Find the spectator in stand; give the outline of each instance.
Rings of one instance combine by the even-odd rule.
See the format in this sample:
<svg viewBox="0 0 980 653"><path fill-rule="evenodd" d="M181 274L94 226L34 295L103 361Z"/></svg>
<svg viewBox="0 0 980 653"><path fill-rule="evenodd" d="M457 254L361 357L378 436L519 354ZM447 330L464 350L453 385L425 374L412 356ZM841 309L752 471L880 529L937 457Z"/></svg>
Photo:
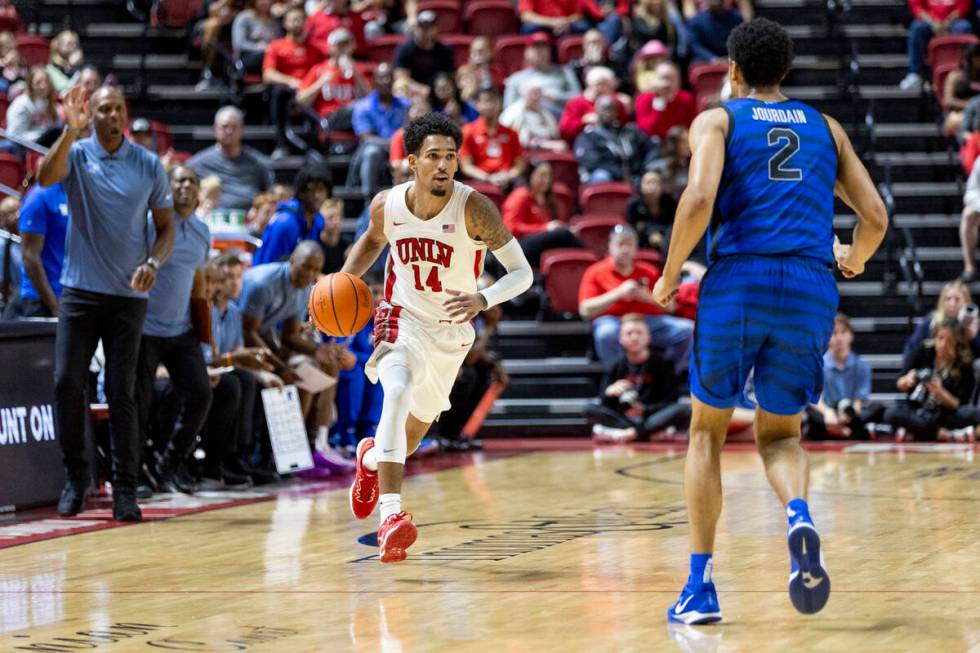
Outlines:
<svg viewBox="0 0 980 653"><path fill-rule="evenodd" d="M270 44L283 35L279 20L273 17L271 11L273 0L246 0L246 9L236 16L232 25L232 49L241 59L247 74L258 74L262 71L265 54Z"/></svg>
<svg viewBox="0 0 980 653"><path fill-rule="evenodd" d="M160 148L150 122L144 118L136 118L131 124L129 132L130 138L133 142L158 155L163 166L169 172L173 165L173 159L175 152L171 146L167 151L161 153Z"/></svg>
<svg viewBox="0 0 980 653"><path fill-rule="evenodd" d="M211 214L216 211L221 199L223 186L220 178L216 175L210 175L200 180L199 202L197 210L198 216L203 220L210 219Z"/></svg>
<svg viewBox="0 0 980 653"><path fill-rule="evenodd" d="M543 91L540 81L536 79L529 79L524 86L521 99L512 104L501 114L500 123L518 133L522 147L527 150L538 149L556 151L566 151L569 145L561 138L558 120L543 106Z"/></svg>
<svg viewBox="0 0 980 653"><path fill-rule="evenodd" d="M634 55L631 65L631 76L634 94L639 94L651 91L655 87L656 79L656 69L659 64L670 60L671 52L661 41L649 41Z"/></svg>
<svg viewBox="0 0 980 653"><path fill-rule="evenodd" d="M584 245L570 232L560 217L552 190L553 174L551 165L547 162L531 162L528 177L528 184L514 189L505 200L501 213L504 224L518 241L532 267L539 267L541 254L548 249L559 248L580 248Z"/></svg>
<svg viewBox="0 0 980 653"><path fill-rule="evenodd" d="M329 56L327 60L313 67L306 75L296 97L299 104L306 107L311 107L319 117L326 120L331 131L352 131L353 102L367 93L368 85L361 74L357 70L352 56L355 44L353 36L347 29L339 28L332 32L328 38Z"/></svg>
<svg viewBox="0 0 980 653"><path fill-rule="evenodd" d="M201 79L195 88L200 91L220 87L223 83L220 72L216 75L214 70L216 61L218 57L220 43L225 42L230 39L231 27L235 18L243 9L243 0L206 0L204 7L206 16L195 26L193 32L200 35L200 46L203 58L203 71Z"/></svg>
<svg viewBox="0 0 980 653"><path fill-rule="evenodd" d="M945 129L947 134L955 134L960 132L965 109L969 101L980 94L980 44L972 44L964 50L963 57L960 68L952 71L946 76L943 88L943 107L947 114L945 120Z"/></svg>
<svg viewBox="0 0 980 653"><path fill-rule="evenodd" d="M155 283L149 294L140 347L136 388L142 433L147 434L157 368L161 365L165 367L174 391L181 401L182 410L178 427L171 433L162 433L166 448L155 468L155 478L160 489L167 492L193 493L197 489L194 480L186 471L185 463L207 418L212 396L208 373L200 344L211 339L210 309L205 267L210 249L211 238L208 226L194 216L198 201L199 181L193 170L186 166L177 166L169 175L174 204L176 235L171 256L161 267Z"/></svg>
<svg viewBox="0 0 980 653"><path fill-rule="evenodd" d="M586 88L582 94L571 99L566 104L559 123L561 137L569 143L573 143L587 125L593 125L599 122L595 107L597 99L604 96L614 96L618 85L618 81L613 70L603 66L597 66L590 69L586 77ZM629 110L622 98L615 97L619 124L626 124L629 119Z"/></svg>
<svg viewBox="0 0 980 653"><path fill-rule="evenodd" d="M290 106L309 71L327 58L326 52L311 40L304 26L306 15L302 7L290 7L284 15L282 23L286 36L271 42L266 50L262 65L263 83L272 85L270 108L270 119L276 126L276 146L271 158L276 161L289 155L290 144L301 152L307 148L304 142L294 133L289 124Z"/></svg>
<svg viewBox="0 0 980 653"><path fill-rule="evenodd" d="M324 0L322 9L311 13L305 22L305 30L314 44L325 52L329 50L328 37L337 29L345 29L353 36L354 44L353 53L362 54L366 51L365 22L361 14L351 10L348 0Z"/></svg>
<svg viewBox="0 0 980 653"><path fill-rule="evenodd" d="M526 170L526 162L517 133L511 129L500 125L501 101L500 95L494 88L480 90L477 100L477 108L481 117L463 128L463 143L459 151L460 171L468 178L493 184L501 188L508 188Z"/></svg>
<svg viewBox="0 0 980 653"><path fill-rule="evenodd" d="M23 282L21 276L23 265L20 244L13 241L7 236L0 236L0 319L17 319L16 311L21 287ZM14 197L5 197L0 202L0 229L6 232L11 236L16 236L18 231L18 220L17 216L20 204L19 199Z"/></svg>
<svg viewBox="0 0 980 653"><path fill-rule="evenodd" d="M103 80L97 68L93 65L89 64L82 67L79 76L77 85L83 88L86 94L86 97L90 97L97 89L103 85Z"/></svg>
<svg viewBox="0 0 980 653"><path fill-rule="evenodd" d="M522 34L532 34L538 32L543 32L558 37L568 34L582 34L592 26L583 17L581 10L582 4L581 0L519 0L518 9L520 16Z"/></svg>
<svg viewBox="0 0 980 653"><path fill-rule="evenodd" d="M69 30L64 30L56 35L50 42L50 57L46 69L56 94L63 94L77 82L84 57L80 44L78 35L74 32Z"/></svg>
<svg viewBox="0 0 980 653"><path fill-rule="evenodd" d="M365 197L372 197L384 183L390 179L388 161L392 136L405 124L410 105L408 100L393 95L393 85L394 79L392 67L386 63L380 63L376 69L373 78L375 91L354 103L352 116L353 130L358 135L360 142L349 168L346 186L360 188Z"/></svg>
<svg viewBox="0 0 980 653"><path fill-rule="evenodd" d="M435 112L444 114L462 127L480 117L475 107L463 99L451 73L439 72L434 79L430 91L430 102Z"/></svg>
<svg viewBox="0 0 980 653"><path fill-rule="evenodd" d="M544 105L556 118L560 117L565 104L581 92L581 87L571 68L552 64L551 39L544 33L536 33L531 35L524 51L525 68L509 76L506 81L504 96L504 106L508 107L519 99L520 92L526 82L533 80L540 82L544 95Z"/></svg>
<svg viewBox="0 0 980 653"><path fill-rule="evenodd" d="M900 83L900 88L904 90L920 89L923 83L925 60L929 41L935 36L950 34L967 34L973 32L969 20L972 10L972 3L968 0L909 0L908 5L913 19L908 30L908 73Z"/></svg>
<svg viewBox="0 0 980 653"><path fill-rule="evenodd" d="M906 366L910 366L912 358L919 345L933 335L943 320L959 320L975 357L980 353L980 323L977 319L976 310L968 308L972 305L969 289L963 281L958 280L944 284L935 309L920 320L915 331L906 341L903 350L903 361Z"/></svg>
<svg viewBox="0 0 980 653"><path fill-rule="evenodd" d="M635 105L637 126L648 135L663 139L671 128L677 126L689 128L696 114L695 99L691 93L680 88L681 81L679 68L672 62L665 62L657 65L655 85L652 91L640 94L636 99Z"/></svg>
<svg viewBox="0 0 980 653"><path fill-rule="evenodd" d="M29 73L29 83L27 89L15 98L7 108L6 119L6 129L11 136L30 141L36 141L49 129L56 128L59 123L57 94L50 82L48 74L44 68L34 66ZM23 154L25 149L11 141L5 141L0 149L13 153Z"/></svg>
<svg viewBox="0 0 980 653"><path fill-rule="evenodd" d="M691 320L668 315L654 300L651 292L661 273L658 269L642 261L636 261L637 235L631 226L617 225L610 234L609 257L590 266L583 276L579 290L579 311L582 318L592 320L592 332L597 356L605 369L609 369L624 352L618 340L622 315L637 313L644 315L651 333L651 341L655 347L663 349L665 357L672 362L676 371L681 372L687 368L694 325Z"/></svg>
<svg viewBox="0 0 980 653"><path fill-rule="evenodd" d="M438 29L436 13L429 9L418 13L417 22L412 29L411 38L397 48L394 54L395 80L405 80L420 93L428 93L437 73L442 72L451 74L455 71L453 50L437 39Z"/></svg>
<svg viewBox="0 0 980 653"><path fill-rule="evenodd" d="M623 352L605 372L602 384L603 391L600 398L585 408L585 416L593 425L593 438L600 442L622 443L648 438L654 433L672 426L681 427L689 423L691 412L689 407L679 404L680 388L684 382L671 363L658 351L650 349L651 337L646 318L640 314L626 314L620 321L618 340Z"/></svg>
<svg viewBox="0 0 980 653"><path fill-rule="evenodd" d="M618 116L621 106L615 96L605 95L598 99L595 106L598 122L589 126L575 139L574 152L579 162L581 176L584 183L599 183L617 181L634 182L654 161L658 153L658 147L633 124L620 124Z"/></svg>
<svg viewBox="0 0 980 653"><path fill-rule="evenodd" d="M628 223L638 232L640 242L647 246L666 253L677 205L676 199L666 190L663 172L656 170L652 170L644 173L641 179L639 190L627 200L626 211Z"/></svg>
<svg viewBox="0 0 980 653"><path fill-rule="evenodd" d="M580 11L587 22L604 37L606 44L617 42L624 34L624 21L629 20L630 12L630 0L580 0Z"/></svg>
<svg viewBox="0 0 980 653"><path fill-rule="evenodd" d="M608 59L609 43L600 31L595 29L591 29L583 35L582 48L582 56L572 61L567 64L583 87L586 85L586 76L589 70L597 66L612 67Z"/></svg>
<svg viewBox="0 0 980 653"><path fill-rule="evenodd" d="M18 50L15 36L10 32L1 32L0 37L0 91L11 98L25 86L28 75L28 70Z"/></svg>
<svg viewBox="0 0 980 653"><path fill-rule="evenodd" d="M61 278L65 253L65 242L69 221L68 201L63 184L59 182L48 188L36 184L26 193L20 212L19 231L21 238L22 268L20 295L14 309L16 317L57 317L59 313L59 299L62 291Z"/></svg>
<svg viewBox="0 0 980 653"><path fill-rule="evenodd" d="M751 0L725 0L724 4L726 9L738 11L745 20L751 20L754 15L754 8ZM689 20L695 17L699 11L703 11L708 8L709 0L682 0L683 16L685 20Z"/></svg>
<svg viewBox="0 0 980 653"><path fill-rule="evenodd" d="M677 125L669 129L661 151L662 156L653 163L651 168L661 172L666 183L666 190L678 198L686 186L691 155L688 128Z"/></svg>
<svg viewBox="0 0 980 653"><path fill-rule="evenodd" d="M631 27L629 42L631 52L635 52L651 41L660 42L668 48L676 58L684 58L687 53L687 30L683 18L671 0L637 0L634 5L630 23Z"/></svg>
<svg viewBox="0 0 980 653"><path fill-rule="evenodd" d="M319 210L321 206L330 195L331 183L329 175L324 171L307 167L300 170L293 181L294 197L287 202L279 204L277 211L264 230L262 244L253 256L252 265L286 261L302 240L317 241L324 226L324 219Z"/></svg>
<svg viewBox="0 0 980 653"><path fill-rule="evenodd" d="M249 234L257 238L261 238L269 222L276 213L276 208L279 203L271 193L267 192L258 194L253 200L252 205L246 217L246 224L248 227Z"/></svg>
<svg viewBox="0 0 980 653"><path fill-rule="evenodd" d="M392 136L390 145L389 158L393 173L407 163L408 155L404 143L404 127L400 127ZM415 98L411 103L408 109L406 119L404 124L408 124L413 120L432 111L431 106L427 98Z"/></svg>
<svg viewBox="0 0 980 653"><path fill-rule="evenodd" d="M320 209L324 222L324 227L320 232L318 240L324 255L324 263L323 272L327 274L339 271L342 267L347 249L353 241L343 233L343 213L344 207L343 200L336 198L329 198L323 202Z"/></svg>
<svg viewBox="0 0 980 653"><path fill-rule="evenodd" d="M209 175L216 175L221 179L223 190L218 208L248 211L255 195L269 188L273 181L273 173L266 157L252 148L243 144L243 113L238 108L228 105L216 111L214 125L215 145L195 154L187 163L201 179Z"/></svg>
<svg viewBox="0 0 980 653"><path fill-rule="evenodd" d="M690 19L688 26L692 59L696 62L701 61L713 61L726 58L728 54L727 47L727 40L729 35L743 20L741 14L733 9L726 8L725 0L708 0L706 8Z"/></svg>
<svg viewBox="0 0 980 653"><path fill-rule="evenodd" d="M125 98L117 88L101 88L88 100L82 88L74 88L66 96L64 106L66 129L43 160L38 177L42 187L64 182L71 218L68 231L55 352L55 411L67 478L58 508L60 516L73 516L81 512L90 483L84 431L88 406L85 397L90 360L101 337L106 355L106 379L113 463L113 519L139 522L143 517L135 499L139 471L140 433L134 392L139 344L147 308L147 293L154 285L161 264L170 256L175 236L172 193L166 174L157 157L124 139L127 122ZM147 211L151 212L156 235L151 246L147 231ZM93 137L75 142L91 121L94 128Z"/></svg>
<svg viewBox="0 0 980 653"><path fill-rule="evenodd" d="M889 408L885 413L885 420L894 427L906 431L898 433L898 440L936 440L939 429L957 430L968 426L971 437L976 410L968 406L975 384L972 362L973 358L964 329L958 320L948 318L941 321L935 329L931 340L921 342L913 352L896 383L897 390L908 393L905 400Z"/></svg>
<svg viewBox="0 0 980 653"><path fill-rule="evenodd" d="M493 43L489 36L477 36L472 42L469 49L468 61L457 69L455 78L462 99L468 102L475 101L478 91L485 87L502 87L506 76L503 69L500 65L493 63Z"/></svg>

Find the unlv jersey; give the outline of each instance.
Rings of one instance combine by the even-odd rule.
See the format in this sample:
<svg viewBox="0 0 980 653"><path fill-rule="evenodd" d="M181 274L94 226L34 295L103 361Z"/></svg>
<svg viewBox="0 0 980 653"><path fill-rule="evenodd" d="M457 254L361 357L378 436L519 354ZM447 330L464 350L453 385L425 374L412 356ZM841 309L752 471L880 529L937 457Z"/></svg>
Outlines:
<svg viewBox="0 0 980 653"><path fill-rule="evenodd" d="M390 245L387 267L384 297L388 304L402 309L418 320L426 322L450 322L443 303L452 297L446 289L470 294L477 292L477 279L482 273L487 246L470 238L466 228L465 215L466 202L473 189L455 180L450 200L439 214L428 220L419 219L407 208L406 195L415 182L407 182L390 189L384 208L384 232Z"/></svg>

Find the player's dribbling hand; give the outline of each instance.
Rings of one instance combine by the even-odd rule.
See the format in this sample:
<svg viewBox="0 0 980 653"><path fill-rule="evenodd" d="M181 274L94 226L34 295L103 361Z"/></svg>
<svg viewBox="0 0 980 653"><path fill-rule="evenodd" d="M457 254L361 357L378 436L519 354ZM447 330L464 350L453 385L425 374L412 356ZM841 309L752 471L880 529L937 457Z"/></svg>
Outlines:
<svg viewBox="0 0 980 653"><path fill-rule="evenodd" d="M76 85L65 97L63 101L64 119L68 127L74 129L84 129L90 124L91 116L86 91L80 85Z"/></svg>
<svg viewBox="0 0 980 653"><path fill-rule="evenodd" d="M833 253L839 269L844 277L850 279L862 274L864 270L864 264L858 265L855 262L847 260L851 257L851 245L842 244L835 235L833 247Z"/></svg>
<svg viewBox="0 0 980 653"><path fill-rule="evenodd" d="M667 307L672 303L678 292L679 286L679 279L670 279L665 275L658 279L653 290L653 297L657 304L663 307Z"/></svg>
<svg viewBox="0 0 980 653"><path fill-rule="evenodd" d="M486 299L479 293L470 294L448 289L445 291L453 297L442 304L446 309L449 317L456 323L462 324L468 322L477 316L481 312L487 308Z"/></svg>

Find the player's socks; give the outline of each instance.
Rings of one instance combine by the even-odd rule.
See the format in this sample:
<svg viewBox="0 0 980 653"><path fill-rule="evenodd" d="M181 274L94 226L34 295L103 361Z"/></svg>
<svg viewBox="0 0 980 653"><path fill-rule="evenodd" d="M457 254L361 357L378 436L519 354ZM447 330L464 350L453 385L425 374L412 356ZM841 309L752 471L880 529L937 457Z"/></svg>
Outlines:
<svg viewBox="0 0 980 653"><path fill-rule="evenodd" d="M788 544L791 561L791 569L788 589L793 606L801 613L810 614L820 611L826 604L829 598L831 583L823 559L820 539L809 513L808 506L804 500L798 498L790 501L787 505L787 515L789 523Z"/></svg>
<svg viewBox="0 0 980 653"><path fill-rule="evenodd" d="M401 512L401 505L400 494L396 493L388 493L386 494L381 494L379 500L380 521L383 524L388 517L397 514Z"/></svg>
<svg viewBox="0 0 980 653"><path fill-rule="evenodd" d="M721 613L714 584L711 580L712 562L712 554L692 554L690 562L690 573L688 580L677 601L667 612L668 622L690 624L706 624L721 621Z"/></svg>

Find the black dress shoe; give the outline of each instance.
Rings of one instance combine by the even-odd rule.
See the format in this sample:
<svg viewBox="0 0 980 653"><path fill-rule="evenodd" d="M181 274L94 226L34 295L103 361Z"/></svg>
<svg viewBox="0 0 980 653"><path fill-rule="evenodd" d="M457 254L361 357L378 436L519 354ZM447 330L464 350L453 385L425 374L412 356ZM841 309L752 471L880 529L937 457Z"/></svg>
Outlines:
<svg viewBox="0 0 980 653"><path fill-rule="evenodd" d="M239 467L241 472L247 475L251 478L253 484L257 486L279 482L282 478L275 470L262 465L256 466L244 462L240 462ZM234 471L239 471L239 468Z"/></svg>
<svg viewBox="0 0 980 653"><path fill-rule="evenodd" d="M132 522L138 522L142 521L142 513L137 503L136 494L135 490L123 488L113 488L113 519L117 521Z"/></svg>
<svg viewBox="0 0 980 653"><path fill-rule="evenodd" d="M68 479L65 484L58 505L58 514L62 517L71 517L77 515L82 511L86 497L89 483L74 481Z"/></svg>
<svg viewBox="0 0 980 653"><path fill-rule="evenodd" d="M192 494L199 489L196 482L182 465L175 469L169 466L166 461L162 461L157 466L155 471L158 481L160 491L170 493L177 493Z"/></svg>
<svg viewBox="0 0 980 653"><path fill-rule="evenodd" d="M138 499L148 499L152 498L153 494L153 490L148 484L142 483L137 486L136 491L136 495Z"/></svg>
<svg viewBox="0 0 980 653"><path fill-rule="evenodd" d="M226 486L233 489L240 489L252 487L253 482L250 476L244 473L240 473L236 470L230 469L222 465L220 472L220 477Z"/></svg>

